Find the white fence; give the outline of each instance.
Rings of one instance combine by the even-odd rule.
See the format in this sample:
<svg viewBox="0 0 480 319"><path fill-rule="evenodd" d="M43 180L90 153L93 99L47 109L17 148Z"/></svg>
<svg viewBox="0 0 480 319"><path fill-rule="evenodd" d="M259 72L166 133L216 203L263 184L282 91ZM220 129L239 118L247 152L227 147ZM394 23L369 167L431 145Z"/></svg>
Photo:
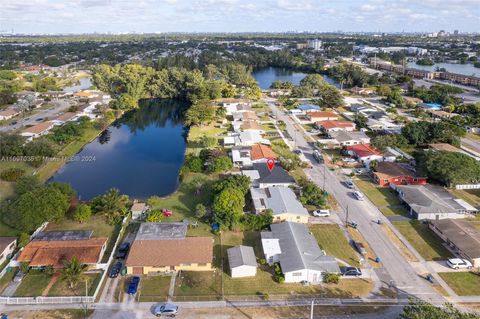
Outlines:
<svg viewBox="0 0 480 319"><path fill-rule="evenodd" d="M460 185L456 185L455 188L456 189L462 190L467 189L480 189L480 184L464 184Z"/></svg>

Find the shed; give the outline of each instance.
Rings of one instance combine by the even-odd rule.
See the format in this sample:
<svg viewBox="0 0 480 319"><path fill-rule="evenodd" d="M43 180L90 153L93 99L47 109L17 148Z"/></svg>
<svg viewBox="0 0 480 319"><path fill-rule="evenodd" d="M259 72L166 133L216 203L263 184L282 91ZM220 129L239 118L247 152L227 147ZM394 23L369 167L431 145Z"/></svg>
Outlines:
<svg viewBox="0 0 480 319"><path fill-rule="evenodd" d="M257 266L256 259L253 248L249 246L240 245L227 249L230 272L232 278L251 277L256 275Z"/></svg>

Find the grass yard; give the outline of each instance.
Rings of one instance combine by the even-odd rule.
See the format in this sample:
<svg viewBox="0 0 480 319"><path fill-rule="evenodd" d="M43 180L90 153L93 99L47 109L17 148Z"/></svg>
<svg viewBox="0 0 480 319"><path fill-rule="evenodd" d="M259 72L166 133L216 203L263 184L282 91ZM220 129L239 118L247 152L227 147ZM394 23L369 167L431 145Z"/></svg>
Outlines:
<svg viewBox="0 0 480 319"><path fill-rule="evenodd" d="M0 173L8 169L13 168L17 168L21 169L25 171L25 175L30 175L33 170L33 168L25 162L15 161L0 161ZM15 182L8 182L0 179L0 202L4 200L13 196L14 194L14 188ZM1 231L0 234L4 235Z"/></svg>
<svg viewBox="0 0 480 319"><path fill-rule="evenodd" d="M70 288L67 282L60 277L53 285L49 291L48 296L85 296L85 280L89 281L87 282L88 296L93 296L95 290L98 285L101 278L102 273L96 273L94 274L85 274L84 279L80 281L73 289Z"/></svg>
<svg viewBox="0 0 480 319"><path fill-rule="evenodd" d="M14 294L15 297L27 297L40 296L50 281L52 275L46 273L42 271L31 270L23 279L21 283L17 289Z"/></svg>
<svg viewBox="0 0 480 319"><path fill-rule="evenodd" d="M190 128L188 135L188 141L186 151L186 153L198 153L202 149L195 141L199 138L205 135L209 137L216 137L220 145L222 144L223 136L227 135L229 125L216 123L213 123L209 125L199 126L194 126Z"/></svg>
<svg viewBox="0 0 480 319"><path fill-rule="evenodd" d="M177 221L181 221L186 218L192 220L196 220L194 215L195 207L198 203L203 203L206 207L211 202L213 195L211 191L211 186L213 181L216 180L216 175L208 175L192 173L186 176L175 193L163 198L156 197L152 204L152 209L154 210L166 208L173 210L173 215L164 219L164 221L169 221L173 222ZM189 229L188 234L189 236L210 235L210 227L203 223L199 222L198 227ZM198 188L198 184L202 184L201 188ZM200 189L198 193L196 191Z"/></svg>
<svg viewBox="0 0 480 319"><path fill-rule="evenodd" d="M361 191L374 203L385 216L390 216L399 215L408 216L407 208L403 207L394 191L390 188L378 187L371 181L367 179L355 179L354 182Z"/></svg>
<svg viewBox="0 0 480 319"><path fill-rule="evenodd" d="M175 290L174 294L178 301L187 300L218 300L221 296L221 274L219 270L213 271L198 272L188 271L184 271L180 272L176 281Z"/></svg>
<svg viewBox="0 0 480 319"><path fill-rule="evenodd" d="M327 254L335 257L340 259L353 266L359 267L359 259L358 255L353 248L349 243L347 238L338 225L334 224L317 224L309 226L311 231L317 240L321 249L325 250Z"/></svg>
<svg viewBox="0 0 480 319"><path fill-rule="evenodd" d="M170 287L171 276L143 276L140 283L139 301L143 302L166 301L168 296L169 287Z"/></svg>
<svg viewBox="0 0 480 319"><path fill-rule="evenodd" d="M477 208L480 208L480 189L465 190L461 190L451 189L450 192L459 198L464 200Z"/></svg>
<svg viewBox="0 0 480 319"><path fill-rule="evenodd" d="M11 271L7 271L4 276L0 278L0 296L3 291L13 279L17 271L17 268L13 268L9 270Z"/></svg>
<svg viewBox="0 0 480 319"><path fill-rule="evenodd" d="M54 231L77 230L93 230L93 237L106 237L110 238L114 229L114 226L108 224L103 216L99 215L93 215L90 219L85 222L81 223L75 221L69 218L65 218L59 222L55 222L49 223L45 230L48 231Z"/></svg>
<svg viewBox="0 0 480 319"><path fill-rule="evenodd" d="M393 222L394 225L418 252L421 256L427 260L444 260L452 257L451 253L442 245L442 241L433 231L428 228L428 225L422 223L417 220L413 220L408 222Z"/></svg>
<svg viewBox="0 0 480 319"><path fill-rule="evenodd" d="M450 272L446 273L438 273L456 293L461 296L467 296L480 295L480 276L471 272Z"/></svg>

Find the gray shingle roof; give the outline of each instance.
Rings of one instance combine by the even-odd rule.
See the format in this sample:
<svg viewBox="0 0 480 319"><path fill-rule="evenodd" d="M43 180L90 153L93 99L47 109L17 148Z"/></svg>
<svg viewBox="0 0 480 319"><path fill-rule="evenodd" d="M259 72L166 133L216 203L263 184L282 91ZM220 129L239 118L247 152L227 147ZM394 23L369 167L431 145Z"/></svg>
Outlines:
<svg viewBox="0 0 480 319"><path fill-rule="evenodd" d="M258 171L260 177L258 180L259 183L268 184L266 183L275 184L280 184L289 183L293 184L295 181L292 176L289 175L287 171L280 166L279 165L275 165L271 172L265 163L253 163L253 169Z"/></svg>
<svg viewBox="0 0 480 319"><path fill-rule="evenodd" d="M453 219L445 219L441 220L433 220L429 222L436 228L441 231L442 235L444 236L458 248L464 253L471 258L480 258L480 231L470 222Z"/></svg>
<svg viewBox="0 0 480 319"><path fill-rule="evenodd" d="M240 245L227 249L227 252L230 269L240 266L246 265L251 266L257 266L256 259L253 248L249 246Z"/></svg>
<svg viewBox="0 0 480 319"><path fill-rule="evenodd" d="M147 222L141 223L141 224L136 236L136 240L149 240L172 239L181 239L185 238L187 229L187 224L181 222L163 223Z"/></svg>
<svg viewBox="0 0 480 319"><path fill-rule="evenodd" d="M340 272L339 267L334 257L329 256L325 256L319 247L315 237L311 235L306 225L298 223L286 222L271 225L271 230L274 238L278 238L280 246L282 252L279 257L280 264L283 272L290 272L305 269L316 270L324 272Z"/></svg>

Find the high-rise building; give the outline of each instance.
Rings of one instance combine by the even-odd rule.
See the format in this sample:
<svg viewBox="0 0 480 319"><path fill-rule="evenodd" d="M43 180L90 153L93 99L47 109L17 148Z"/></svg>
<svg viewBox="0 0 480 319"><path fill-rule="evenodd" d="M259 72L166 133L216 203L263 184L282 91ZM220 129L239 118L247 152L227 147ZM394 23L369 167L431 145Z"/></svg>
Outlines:
<svg viewBox="0 0 480 319"><path fill-rule="evenodd" d="M315 40L309 40L308 43L308 47L314 49L316 51L321 50L322 48L322 41L317 39L313 39Z"/></svg>

